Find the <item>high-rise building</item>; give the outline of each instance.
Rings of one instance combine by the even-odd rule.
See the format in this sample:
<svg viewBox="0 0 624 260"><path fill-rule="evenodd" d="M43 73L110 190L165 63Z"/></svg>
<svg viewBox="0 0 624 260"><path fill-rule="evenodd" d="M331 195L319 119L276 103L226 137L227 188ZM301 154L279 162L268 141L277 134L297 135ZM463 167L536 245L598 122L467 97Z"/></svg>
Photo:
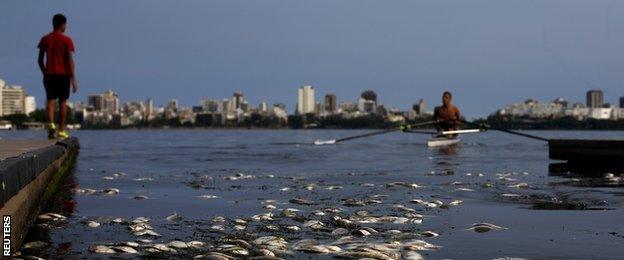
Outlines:
<svg viewBox="0 0 624 260"><path fill-rule="evenodd" d="M146 113L145 117L148 121L149 120L154 117L154 111L153 100L150 98L148 98L146 102Z"/></svg>
<svg viewBox="0 0 624 260"><path fill-rule="evenodd" d="M26 116L27 115L28 115L36 110L36 100L34 96L26 96L25 99L24 104L25 108L24 108Z"/></svg>
<svg viewBox="0 0 624 260"><path fill-rule="evenodd" d="M315 92L314 87L308 85L299 88L298 93L297 112L298 114L302 114L315 113L315 104L316 106L315 97Z"/></svg>
<svg viewBox="0 0 624 260"><path fill-rule="evenodd" d="M421 115L425 113L427 104L426 103L423 99L420 99L419 102L413 105L412 109L417 115Z"/></svg>
<svg viewBox="0 0 624 260"><path fill-rule="evenodd" d="M88 98L88 105L92 107L93 107L94 111L100 111L104 109L104 103L103 96L101 95L89 95Z"/></svg>
<svg viewBox="0 0 624 260"><path fill-rule="evenodd" d="M244 102L244 96L242 92L241 91L238 91L234 92L232 100L234 108L234 110L239 109L241 109L242 105Z"/></svg>
<svg viewBox="0 0 624 260"><path fill-rule="evenodd" d="M619 108L624 108L624 96L622 96L621 98L620 96L619 103Z"/></svg>
<svg viewBox="0 0 624 260"><path fill-rule="evenodd" d="M26 93L24 89L20 86L11 86L5 85L1 90L2 102L1 107L2 105L2 114L3 116L15 114L25 114L25 101Z"/></svg>
<svg viewBox="0 0 624 260"><path fill-rule="evenodd" d="M592 108L602 108L603 106L603 92L600 90L591 90L587 92L587 107Z"/></svg>
<svg viewBox="0 0 624 260"><path fill-rule="evenodd" d="M337 104L336 96L333 94L326 94L325 97L325 107L324 105L325 112L330 113L335 113L337 108L336 104Z"/></svg>
<svg viewBox="0 0 624 260"><path fill-rule="evenodd" d="M167 110L177 111L178 109L178 100L176 99L171 99L168 101Z"/></svg>
<svg viewBox="0 0 624 260"><path fill-rule="evenodd" d="M118 113L120 110L120 106L119 97L117 93L112 91L113 90L108 90L101 95L103 100L103 110L106 110L112 113Z"/></svg>
<svg viewBox="0 0 624 260"><path fill-rule="evenodd" d="M258 110L263 113L267 113L268 111L268 106L267 102L264 102L264 101L259 104Z"/></svg>

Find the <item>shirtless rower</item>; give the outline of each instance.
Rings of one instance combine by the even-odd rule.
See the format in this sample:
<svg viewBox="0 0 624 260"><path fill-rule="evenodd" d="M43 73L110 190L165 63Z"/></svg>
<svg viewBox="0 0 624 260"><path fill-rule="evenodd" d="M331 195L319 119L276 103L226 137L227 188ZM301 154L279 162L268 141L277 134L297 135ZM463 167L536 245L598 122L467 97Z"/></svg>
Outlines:
<svg viewBox="0 0 624 260"><path fill-rule="evenodd" d="M444 131L448 131L457 130L457 126L461 125L461 118L459 109L451 103L452 99L452 95L449 91L445 91L442 97L443 105L435 108L434 113L433 119L437 121L437 128L439 132Z"/></svg>

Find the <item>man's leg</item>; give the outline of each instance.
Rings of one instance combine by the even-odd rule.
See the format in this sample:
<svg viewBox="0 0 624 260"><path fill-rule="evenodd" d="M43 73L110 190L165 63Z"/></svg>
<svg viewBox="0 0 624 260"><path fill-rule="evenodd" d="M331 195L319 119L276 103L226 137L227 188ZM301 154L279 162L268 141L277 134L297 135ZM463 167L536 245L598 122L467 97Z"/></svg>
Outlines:
<svg viewBox="0 0 624 260"><path fill-rule="evenodd" d="M52 99L53 100L47 100L47 111L48 123L54 123L54 119L55 107L56 100Z"/></svg>
<svg viewBox="0 0 624 260"><path fill-rule="evenodd" d="M59 105L60 111L60 119L59 128L61 132L65 131L66 129L67 110L67 101L65 100L61 100Z"/></svg>

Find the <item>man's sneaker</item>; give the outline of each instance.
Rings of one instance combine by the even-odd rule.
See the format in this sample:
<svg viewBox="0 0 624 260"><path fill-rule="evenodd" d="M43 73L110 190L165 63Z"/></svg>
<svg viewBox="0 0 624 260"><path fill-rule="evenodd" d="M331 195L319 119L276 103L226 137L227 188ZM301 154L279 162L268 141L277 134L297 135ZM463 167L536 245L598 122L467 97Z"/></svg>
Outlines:
<svg viewBox="0 0 624 260"><path fill-rule="evenodd" d="M69 136L68 132L64 130L62 132L61 130L58 134L58 138L60 139L64 139L63 140L68 138Z"/></svg>
<svg viewBox="0 0 624 260"><path fill-rule="evenodd" d="M54 123L49 123L48 126L48 139L55 139L56 127Z"/></svg>

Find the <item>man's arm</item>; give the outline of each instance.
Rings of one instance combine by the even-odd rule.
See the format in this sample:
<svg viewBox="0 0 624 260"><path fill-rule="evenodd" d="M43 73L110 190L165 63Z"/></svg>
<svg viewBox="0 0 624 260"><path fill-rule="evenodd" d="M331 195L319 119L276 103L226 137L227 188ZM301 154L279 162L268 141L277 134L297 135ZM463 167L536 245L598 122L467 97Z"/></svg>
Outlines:
<svg viewBox="0 0 624 260"><path fill-rule="evenodd" d="M76 93L78 89L78 87L76 79L75 64L74 65L73 55L71 51L69 53L68 51L68 56L71 69L71 81L73 93Z"/></svg>
<svg viewBox="0 0 624 260"><path fill-rule="evenodd" d="M45 51L41 48L39 50L38 60L38 64L41 71L43 75L45 75L45 71L44 58Z"/></svg>

